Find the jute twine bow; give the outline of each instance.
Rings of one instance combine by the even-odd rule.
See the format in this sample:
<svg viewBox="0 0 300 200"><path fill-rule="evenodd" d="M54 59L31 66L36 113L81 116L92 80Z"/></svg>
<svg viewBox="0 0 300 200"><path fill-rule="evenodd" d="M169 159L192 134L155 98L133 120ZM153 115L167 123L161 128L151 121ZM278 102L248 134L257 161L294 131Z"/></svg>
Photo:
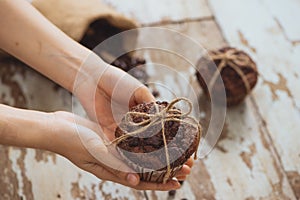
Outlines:
<svg viewBox="0 0 300 200"><path fill-rule="evenodd" d="M217 51L216 54L212 53L208 55L214 60L221 60L220 64L218 65L217 69L209 83L209 84L208 88L211 92L219 74L220 72L221 74L222 69L228 66L235 70L242 80L243 81L246 88L246 92L250 94L251 88L250 83L245 75L238 65L243 66L251 65L251 59L246 55L242 53L236 54L237 50L235 49L230 49L225 52Z"/></svg>
<svg viewBox="0 0 300 200"><path fill-rule="evenodd" d="M200 140L202 132L202 128L197 120L189 115L192 110L192 105L191 101L185 98L181 97L182 98L177 98L173 100L169 103L167 107L166 107L160 111L158 105L154 103L156 111L155 115L141 112L127 112L125 116L125 124L129 124L135 127L138 127L138 129L121 136L112 141L110 144L117 144L124 140L128 138L136 135L145 131L150 127L161 123L164 147L167 165L167 171L163 179L163 183L166 183L170 177L171 171L170 161L165 132L165 122L172 121L189 124L190 125L197 129L198 133L197 134L197 145L196 150L194 155L194 159L197 159L197 153ZM182 100L188 104L188 112L182 113L178 110L173 108L174 105ZM141 117L145 120L137 123L133 121L132 115ZM187 120L193 121L191 122Z"/></svg>

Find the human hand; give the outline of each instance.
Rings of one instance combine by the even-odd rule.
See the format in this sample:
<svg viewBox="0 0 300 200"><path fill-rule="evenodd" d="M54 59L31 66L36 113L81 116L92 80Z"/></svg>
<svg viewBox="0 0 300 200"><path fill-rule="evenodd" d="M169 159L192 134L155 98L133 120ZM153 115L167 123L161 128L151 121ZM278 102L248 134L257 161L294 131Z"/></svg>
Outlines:
<svg viewBox="0 0 300 200"><path fill-rule="evenodd" d="M96 132L98 125L88 120L67 112L63 112L47 113L35 111L19 109L14 108L0 104L0 145L6 145L47 150L64 156L80 168L93 174L103 180L108 180L141 190L165 190L178 189L180 186L177 181L172 180L165 184L140 182L138 175L134 172L113 154Z"/></svg>
<svg viewBox="0 0 300 200"><path fill-rule="evenodd" d="M90 78L76 77L82 81L75 82L75 92L87 112L89 117L100 124L101 129L102 129L109 141L114 140L114 132L117 125L116 118L121 117L128 111L128 108L144 102L148 102L155 101L155 99L146 87L139 82L137 80L121 70L105 63L98 58L93 58L84 65L82 71L92 71L95 73L90 75ZM180 180L185 180L190 171L194 161L190 158L182 168L175 176ZM97 74L96 69L90 70L96 61L100 69L99 65L106 66L106 70ZM91 73L82 73L86 75Z"/></svg>
<svg viewBox="0 0 300 200"><path fill-rule="evenodd" d="M96 55L91 54L87 60L82 65L74 82L74 87L73 92L78 98L88 115L90 119L100 124L100 127L110 141L114 139L114 134L117 124L128 110L131 107L141 103L155 101L155 99L147 87L127 73L117 68L106 63Z"/></svg>
<svg viewBox="0 0 300 200"><path fill-rule="evenodd" d="M140 181L138 175L134 172L113 154L111 150L96 133L97 129L97 124L85 119L67 112L55 112L52 118L48 119L48 128L52 130L50 135L49 141L55 141L52 143L47 143L46 149L64 156L77 166L103 180L107 180L111 181L140 190L159 190L166 191L172 189L177 189L181 186L177 181L173 180L170 181L165 184L152 183ZM52 128L54 124L56 128ZM186 171L182 171L184 175Z"/></svg>
<svg viewBox="0 0 300 200"><path fill-rule="evenodd" d="M116 124L112 114L111 105L112 102L126 107L135 105L142 102L154 100L148 89L132 77L126 78L121 81L124 87L124 89L117 98L113 98L113 89L117 81L121 77L126 76L126 73L115 68L105 68L106 64L99 58L94 59L95 61L91 66L92 70L83 71L88 75L82 77L88 79L73 90L74 78L78 71L78 67L91 52L87 49L67 36L44 17L26 1L0 1L1 5L0 19L0 24L8 28L0 29L0 45L2 49L15 56L30 66L70 91L76 94L91 119L98 121L110 141L114 136L113 132ZM125 174L115 171L108 173L107 177L102 177L98 170L105 172L110 170L90 155L76 137L75 124L66 119L59 114L54 121L48 119L49 114L31 111L21 111L16 109L12 111L5 106L0 106L0 108L8 111L0 113L9 114L10 122L1 121L2 114L0 117L0 144L45 149L59 153L71 160L76 165L93 173L100 178L124 183ZM134 187L138 189L148 189L168 190L172 189L170 185L165 185L140 182ZM95 148L107 156L110 155L99 140L96 144L100 142L99 147ZM90 132L94 128L84 126L79 123L78 127L84 132ZM100 77L98 71L107 75ZM90 89L96 86L96 93ZM128 91L132 91L133 87L135 91L129 95ZM130 98L127 103L124 95ZM45 130L49 131L53 134L47 134ZM26 30L20 34L19 30ZM47 120L40 120L45 117ZM32 51L27 51L29 47ZM125 103L121 101L125 99ZM118 162L120 166L124 166Z"/></svg>

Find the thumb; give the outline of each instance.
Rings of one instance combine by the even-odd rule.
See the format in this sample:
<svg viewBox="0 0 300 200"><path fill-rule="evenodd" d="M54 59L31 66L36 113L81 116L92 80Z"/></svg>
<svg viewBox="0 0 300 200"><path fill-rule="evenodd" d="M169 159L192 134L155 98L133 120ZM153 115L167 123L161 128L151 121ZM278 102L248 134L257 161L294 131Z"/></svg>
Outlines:
<svg viewBox="0 0 300 200"><path fill-rule="evenodd" d="M155 98L146 86L142 85L144 86L142 86L135 90L130 100L130 107L133 106L134 106L141 103L148 102L155 102L156 100Z"/></svg>
<svg viewBox="0 0 300 200"><path fill-rule="evenodd" d="M115 168L111 168L106 166L105 168L112 174L115 176L110 177L110 180L116 182L118 182L124 185L135 186L136 186L140 183L140 179L138 175L138 174L131 172L124 172ZM124 168L124 166L119 166L122 168ZM120 164L123 165L123 164L124 163Z"/></svg>
<svg viewBox="0 0 300 200"><path fill-rule="evenodd" d="M127 173L121 172L115 173L115 170L106 168L103 167L102 164L94 164L85 168L85 170L91 173L100 179L105 180L107 180L122 184L127 186L134 187L140 184L139 178L137 174Z"/></svg>
<svg viewBox="0 0 300 200"><path fill-rule="evenodd" d="M78 125L78 134L83 145L86 149L97 161L98 165L102 167L101 171L96 173L94 167L92 173L99 177L103 172L103 169L111 173L108 179L112 180L112 175L114 175L114 179L118 178L118 182L123 181L127 182L133 186L138 185L140 180L138 175L129 167L123 162L113 155L108 149L99 135L90 129L82 126ZM103 173L102 176L106 176ZM97 169L97 164L96 167ZM92 170L87 170L90 171Z"/></svg>

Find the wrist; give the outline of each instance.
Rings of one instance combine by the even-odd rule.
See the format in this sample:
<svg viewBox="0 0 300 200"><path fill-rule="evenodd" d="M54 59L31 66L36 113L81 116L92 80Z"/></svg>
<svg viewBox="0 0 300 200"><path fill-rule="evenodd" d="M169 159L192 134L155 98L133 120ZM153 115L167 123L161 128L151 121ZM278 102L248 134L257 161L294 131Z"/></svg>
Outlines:
<svg viewBox="0 0 300 200"><path fill-rule="evenodd" d="M43 149L49 151L62 155L63 155L63 153L67 148L67 146L72 139L69 133L73 132L69 130L70 128L70 123L68 123L65 119L58 117L59 113L65 113L60 111L59 111L57 112L49 113L49 120L43 124L44 129L47 130L46 140L47 142L43 145Z"/></svg>
<svg viewBox="0 0 300 200"><path fill-rule="evenodd" d="M45 60L50 62L46 65L50 65L53 67L49 68L45 67L46 68L37 68L37 70L42 72L46 76L63 87L70 92L72 92L73 88L76 78L80 72L81 67L92 52L88 49L73 41L65 42L65 46L59 46L49 47L45 53ZM44 72L41 70L45 70Z"/></svg>
<svg viewBox="0 0 300 200"><path fill-rule="evenodd" d="M107 73L112 66L111 66L103 61L99 56L92 52L85 58L87 59L83 60L79 68L78 68L76 72L76 76L74 78L72 88L70 92L71 92L80 99L80 98L84 96L86 97L86 93L89 96L97 89L98 83L103 76Z"/></svg>
<svg viewBox="0 0 300 200"><path fill-rule="evenodd" d="M0 144L4 145L8 145L22 147L31 148L44 149L46 142L47 131L45 129L45 124L48 120L48 114L40 112L34 111L30 111L18 109L3 105L0 105L0 122L1 126L0 133L1 141L0 139Z"/></svg>

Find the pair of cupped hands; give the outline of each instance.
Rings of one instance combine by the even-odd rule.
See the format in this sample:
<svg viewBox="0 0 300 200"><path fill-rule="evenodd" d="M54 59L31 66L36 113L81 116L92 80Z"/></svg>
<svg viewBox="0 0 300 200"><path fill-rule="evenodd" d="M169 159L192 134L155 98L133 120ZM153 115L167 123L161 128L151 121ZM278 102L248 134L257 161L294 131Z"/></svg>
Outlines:
<svg viewBox="0 0 300 200"><path fill-rule="evenodd" d="M80 168L93 174L103 180L108 180L141 190L168 190L180 188L180 184L175 180L171 180L165 184L142 182L137 174L130 169L118 156L110 145L106 145L105 138L109 141L113 140L116 124L113 113L119 113L118 108L130 107L145 102L156 101L146 87L125 72L106 63L92 52L76 42L60 30L27 2L23 0L15 0L13 1L0 1L0 26L5 27L0 29L0 48L20 59L25 63L62 86L74 94L80 102L88 115L89 119L83 118L70 112L60 112L48 113L17 109L0 104L0 144L42 149L54 152L64 156ZM189 173L193 163L190 158L176 175L179 180L184 180Z"/></svg>
<svg viewBox="0 0 300 200"><path fill-rule="evenodd" d="M185 180L190 171L194 161L190 158L176 175L177 180L169 180L166 184L145 182L141 181L138 175L124 163L115 150L114 146L107 145L107 141L111 141L115 138L114 133L116 126L116 113L120 113L120 109L131 107L144 102L152 102L156 100L149 91L147 87L125 72L108 64L104 64L106 68L98 73L83 73L84 69L82 70L74 83L73 93L79 100L88 115L90 120L81 117L75 114L61 111L52 113L52 123L48 122L49 129L56 130L53 137L57 137L56 142L49 146L48 150L55 152L67 158L80 168L93 174L103 180L108 180L137 189L144 190L169 190L181 188L178 181ZM94 137L95 133L102 137Z"/></svg>

